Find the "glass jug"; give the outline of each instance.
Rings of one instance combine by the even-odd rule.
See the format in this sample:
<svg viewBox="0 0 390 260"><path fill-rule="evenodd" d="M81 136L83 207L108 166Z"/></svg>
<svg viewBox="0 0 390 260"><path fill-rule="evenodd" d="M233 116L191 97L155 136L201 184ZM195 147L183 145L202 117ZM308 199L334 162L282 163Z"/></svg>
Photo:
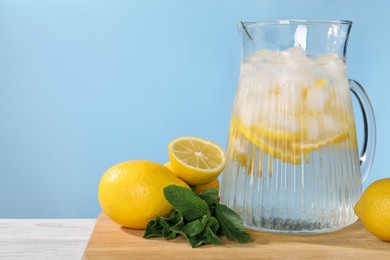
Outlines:
<svg viewBox="0 0 390 260"><path fill-rule="evenodd" d="M281 20L256 23L240 23L243 46L239 84L235 98L231 120L227 148L227 164L223 172L220 196L221 202L232 208L241 215L247 228L267 232L297 234L311 234L335 231L353 223L357 220L353 208L360 197L362 184L371 167L374 156L376 138L375 119L371 104L363 88L356 81L347 79L346 68L346 54L348 38L352 23L348 21L314 21ZM351 92L356 96L362 109L365 132L361 155L359 156Z"/></svg>

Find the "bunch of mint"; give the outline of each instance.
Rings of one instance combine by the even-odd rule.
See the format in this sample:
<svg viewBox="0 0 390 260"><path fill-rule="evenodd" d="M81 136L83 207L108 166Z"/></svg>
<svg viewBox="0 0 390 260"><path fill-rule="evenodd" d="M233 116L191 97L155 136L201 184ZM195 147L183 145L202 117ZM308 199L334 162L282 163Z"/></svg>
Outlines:
<svg viewBox="0 0 390 260"><path fill-rule="evenodd" d="M166 239L173 239L182 234L189 242L193 248L209 244L221 245L222 241L218 236L225 235L227 239L244 243L251 242L251 237L244 229L242 220L238 214L226 206L219 203L218 198L218 193L215 187L204 191L198 195L189 189L175 185L170 185L164 188L164 195L167 200L175 209L168 217L158 217L150 221L145 229L144 238L163 237Z"/></svg>

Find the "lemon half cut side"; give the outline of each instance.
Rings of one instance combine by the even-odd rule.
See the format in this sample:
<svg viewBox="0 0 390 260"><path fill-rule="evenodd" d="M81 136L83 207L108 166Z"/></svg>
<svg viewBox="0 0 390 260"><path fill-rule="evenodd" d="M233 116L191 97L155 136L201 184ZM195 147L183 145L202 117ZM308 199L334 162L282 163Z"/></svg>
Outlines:
<svg viewBox="0 0 390 260"><path fill-rule="evenodd" d="M193 186L205 184L210 182L217 178L225 166L226 162L226 156L224 150L217 144L211 141L196 137L181 137L172 141L168 146L168 153L172 169L178 176L180 178L187 183Z"/></svg>

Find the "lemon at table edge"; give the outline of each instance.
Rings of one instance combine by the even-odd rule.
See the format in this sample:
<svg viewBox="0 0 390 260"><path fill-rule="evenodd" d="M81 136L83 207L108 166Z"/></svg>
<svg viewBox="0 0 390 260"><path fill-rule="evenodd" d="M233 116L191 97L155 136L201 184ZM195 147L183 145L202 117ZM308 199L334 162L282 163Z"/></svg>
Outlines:
<svg viewBox="0 0 390 260"><path fill-rule="evenodd" d="M368 231L378 238L385 241L390 241L390 178L386 178L375 181L368 186L356 204L354 208L355 214L359 217L361 221Z"/></svg>

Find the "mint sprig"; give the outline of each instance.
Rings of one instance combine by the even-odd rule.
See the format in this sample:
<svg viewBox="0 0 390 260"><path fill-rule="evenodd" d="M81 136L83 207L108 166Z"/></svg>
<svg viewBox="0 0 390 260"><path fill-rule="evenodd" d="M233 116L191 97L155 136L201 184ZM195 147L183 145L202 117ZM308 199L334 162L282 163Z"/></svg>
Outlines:
<svg viewBox="0 0 390 260"><path fill-rule="evenodd" d="M245 232L242 221L239 215L225 205L217 204L215 209L215 213L216 217L220 224L223 233L229 240L236 241L243 243L248 243L251 239L249 234Z"/></svg>
<svg viewBox="0 0 390 260"><path fill-rule="evenodd" d="M251 241L251 237L244 229L242 220L239 215L225 205L219 203L218 198L218 193L216 188L208 189L197 195L191 190L177 185L170 185L164 188L164 195L167 200L175 209L168 217L158 217L150 221L145 229L144 238L158 237L162 237L166 239L173 239L180 235L185 236L193 248L209 244L214 244L218 245L223 244L218 235L225 235L227 239L243 243L247 243Z"/></svg>
<svg viewBox="0 0 390 260"><path fill-rule="evenodd" d="M182 214L185 219L189 221L200 218L205 215L210 215L208 204L203 200L197 196L194 192L188 189L181 186L175 185L170 185L164 188L164 195L168 202L173 206L175 210Z"/></svg>

